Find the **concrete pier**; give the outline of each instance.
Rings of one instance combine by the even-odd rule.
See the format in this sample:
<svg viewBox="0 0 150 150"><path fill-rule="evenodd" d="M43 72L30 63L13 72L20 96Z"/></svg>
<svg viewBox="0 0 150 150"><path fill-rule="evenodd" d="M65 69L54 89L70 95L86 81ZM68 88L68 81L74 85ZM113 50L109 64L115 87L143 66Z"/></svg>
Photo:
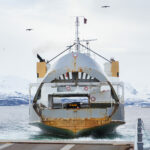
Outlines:
<svg viewBox="0 0 150 150"><path fill-rule="evenodd" d="M134 148L134 143L132 142L114 142L106 141L104 142L96 140L92 141L84 141L66 140L61 140L43 141L39 141L41 140L35 141L36 140L32 141L8 141L4 140L6 141L0 141L0 150L133 150Z"/></svg>

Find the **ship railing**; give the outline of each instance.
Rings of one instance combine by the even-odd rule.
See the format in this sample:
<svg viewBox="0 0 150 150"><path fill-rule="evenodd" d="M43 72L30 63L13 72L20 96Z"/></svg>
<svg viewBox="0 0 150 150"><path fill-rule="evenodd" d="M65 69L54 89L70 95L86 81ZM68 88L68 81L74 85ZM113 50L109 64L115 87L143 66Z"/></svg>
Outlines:
<svg viewBox="0 0 150 150"><path fill-rule="evenodd" d="M150 139L148 139L150 135L146 134L149 132L145 129L145 125L142 119L140 118L137 119L136 130L135 140L134 149L137 150L146 150L146 147L150 147L150 140L149 142ZM144 146L145 145L144 142L149 144L145 146L145 149Z"/></svg>
<svg viewBox="0 0 150 150"><path fill-rule="evenodd" d="M143 133L143 137L144 141L143 139L144 143L144 146L143 144L144 150L145 150L145 149L150 150L150 121L148 120L143 120L145 121L142 120ZM148 148L149 149L147 149L147 148Z"/></svg>
<svg viewBox="0 0 150 150"><path fill-rule="evenodd" d="M108 83L106 82L78 82L78 85L90 85L88 86L93 85L97 86L104 85L108 85ZM72 82L65 83L61 82L63 83L59 82L55 83L46 83L46 82L44 83L51 86L55 86L68 85L76 85L76 83ZM40 83L30 83L30 84L29 88L36 87L40 85ZM115 85L122 86L122 82L113 82L112 85L115 86Z"/></svg>

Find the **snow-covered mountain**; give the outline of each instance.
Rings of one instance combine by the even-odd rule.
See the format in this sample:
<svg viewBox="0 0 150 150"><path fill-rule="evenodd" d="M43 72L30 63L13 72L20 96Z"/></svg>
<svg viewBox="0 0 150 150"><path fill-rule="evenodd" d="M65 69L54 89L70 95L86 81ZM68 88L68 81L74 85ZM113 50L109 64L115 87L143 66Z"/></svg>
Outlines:
<svg viewBox="0 0 150 150"><path fill-rule="evenodd" d="M0 106L11 105L17 105L28 104L29 102L29 86L30 82L26 80L19 77L13 76L1 76L0 79ZM139 90L138 90L135 88L129 83L125 83L125 105L129 105L146 106L150 106L150 86L143 87Z"/></svg>
<svg viewBox="0 0 150 150"><path fill-rule="evenodd" d="M130 83L126 83L124 84L125 86L125 105L132 105L141 106L145 107L150 106L150 87L146 86L147 87L142 87L142 88L138 90L133 87Z"/></svg>
<svg viewBox="0 0 150 150"><path fill-rule="evenodd" d="M19 77L13 76L1 76L0 79L0 106L11 105L17 105L28 104L29 102L29 91L28 93L29 85L29 81L26 80Z"/></svg>

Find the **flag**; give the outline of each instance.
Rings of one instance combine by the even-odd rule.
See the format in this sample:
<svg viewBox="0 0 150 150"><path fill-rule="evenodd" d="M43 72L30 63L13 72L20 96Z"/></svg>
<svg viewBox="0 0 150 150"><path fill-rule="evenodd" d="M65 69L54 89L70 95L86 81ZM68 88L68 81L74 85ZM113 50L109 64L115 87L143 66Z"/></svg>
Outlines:
<svg viewBox="0 0 150 150"><path fill-rule="evenodd" d="M87 24L87 20L88 19L84 18L84 24Z"/></svg>

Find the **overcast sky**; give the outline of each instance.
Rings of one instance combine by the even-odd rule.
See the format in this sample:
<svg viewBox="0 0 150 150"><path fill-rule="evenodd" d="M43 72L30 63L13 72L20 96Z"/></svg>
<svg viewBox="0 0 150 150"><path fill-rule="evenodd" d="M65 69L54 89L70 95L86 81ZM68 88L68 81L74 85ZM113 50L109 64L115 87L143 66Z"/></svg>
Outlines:
<svg viewBox="0 0 150 150"><path fill-rule="evenodd" d="M75 16L84 16L89 20L85 26L80 19L80 39L91 39L95 38L99 40L90 43L90 47L97 52L103 55L108 59L113 57L120 62L120 70L121 80L128 82L135 86L142 86L150 83L150 5L150 0L81 0L9 0L0 0L0 75L13 75L25 78L31 81L35 81L36 77L36 60L35 54L38 52L47 59L50 59L74 42L74 26ZM109 5L112 7L105 9L101 8L102 5ZM34 31L28 32L24 29L33 27Z"/></svg>

